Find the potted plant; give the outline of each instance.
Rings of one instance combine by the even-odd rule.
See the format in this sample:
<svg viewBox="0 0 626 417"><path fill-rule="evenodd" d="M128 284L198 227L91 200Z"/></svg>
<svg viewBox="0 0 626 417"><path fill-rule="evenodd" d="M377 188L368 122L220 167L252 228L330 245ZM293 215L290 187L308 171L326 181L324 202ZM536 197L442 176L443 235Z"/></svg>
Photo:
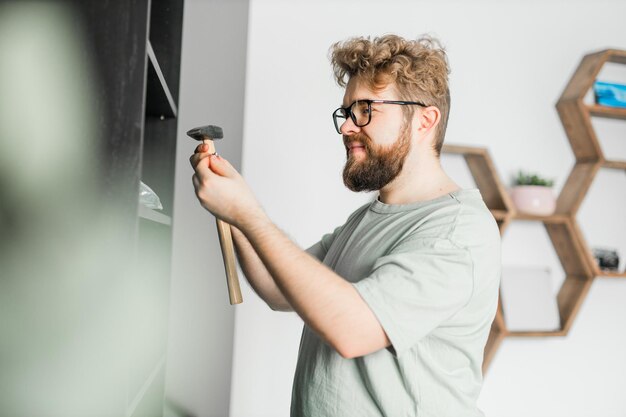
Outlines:
<svg viewBox="0 0 626 417"><path fill-rule="evenodd" d="M556 206L556 199L552 190L553 180L543 178L536 174L526 174L520 170L518 174L514 179L514 184L511 194L513 202L519 212L536 215L548 215L553 214Z"/></svg>

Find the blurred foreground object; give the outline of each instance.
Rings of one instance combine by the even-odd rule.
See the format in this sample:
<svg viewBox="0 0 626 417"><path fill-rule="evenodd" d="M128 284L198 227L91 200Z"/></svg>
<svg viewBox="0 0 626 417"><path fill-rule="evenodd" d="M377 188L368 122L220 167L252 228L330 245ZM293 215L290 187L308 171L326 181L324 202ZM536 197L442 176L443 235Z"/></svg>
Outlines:
<svg viewBox="0 0 626 417"><path fill-rule="evenodd" d="M0 5L0 154L0 334L0 416L115 416L117 408L111 399L125 375L124 356L120 335L124 328L122 285L127 266L117 238L119 231L115 205L103 200L99 178L97 108L92 94L93 76L79 19L68 5L48 2L9 2Z"/></svg>
<svg viewBox="0 0 626 417"><path fill-rule="evenodd" d="M179 30L182 20L182 1L168 0L109 2L86 0L78 2L0 2L0 269L0 416L126 417L162 415L170 269L173 162L159 156L173 156L176 142L166 132L176 132L176 119L149 115L146 97L151 98L148 79L158 66L155 56L162 54L166 76L178 70L179 57L164 53L164 42L150 46L147 38L152 9L172 26L156 23L153 28ZM167 215L139 205L141 178L158 192ZM157 40L166 39L180 50L179 37L155 33ZM177 100L178 72L168 96L168 103ZM153 54L148 72L148 52Z"/></svg>

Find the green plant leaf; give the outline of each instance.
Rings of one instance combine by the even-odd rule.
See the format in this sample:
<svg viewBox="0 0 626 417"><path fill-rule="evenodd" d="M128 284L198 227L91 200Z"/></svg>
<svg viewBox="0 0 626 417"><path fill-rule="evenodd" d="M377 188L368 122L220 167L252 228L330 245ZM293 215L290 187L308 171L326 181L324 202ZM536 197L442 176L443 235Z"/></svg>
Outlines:
<svg viewBox="0 0 626 417"><path fill-rule="evenodd" d="M544 186L551 187L554 182L552 179L547 179L535 173L525 173L521 170L519 170L516 178L514 178L514 185L531 185Z"/></svg>

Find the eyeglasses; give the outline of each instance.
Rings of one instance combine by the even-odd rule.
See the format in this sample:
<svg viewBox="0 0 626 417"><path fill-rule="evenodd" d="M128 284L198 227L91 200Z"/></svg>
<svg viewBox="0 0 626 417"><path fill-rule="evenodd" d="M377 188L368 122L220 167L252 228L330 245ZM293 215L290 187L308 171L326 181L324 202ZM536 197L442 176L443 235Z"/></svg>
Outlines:
<svg viewBox="0 0 626 417"><path fill-rule="evenodd" d="M371 107L372 103L392 104L401 105L418 105L422 107L427 107L424 103L420 102L387 100L374 100L367 99L363 100L357 100L347 107L340 107L333 112L333 119L335 127L338 133L341 134L340 127L347 121L348 115L357 127L363 127L367 125L371 122Z"/></svg>

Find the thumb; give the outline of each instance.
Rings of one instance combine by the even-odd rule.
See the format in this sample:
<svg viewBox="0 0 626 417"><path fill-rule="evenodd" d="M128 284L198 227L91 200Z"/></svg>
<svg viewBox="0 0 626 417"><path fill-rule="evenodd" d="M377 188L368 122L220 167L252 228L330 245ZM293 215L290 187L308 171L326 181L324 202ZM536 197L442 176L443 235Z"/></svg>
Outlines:
<svg viewBox="0 0 626 417"><path fill-rule="evenodd" d="M221 176L226 177L234 177L237 173L236 169L225 159L220 156L216 154L217 155L211 155L210 160L210 167L213 172Z"/></svg>

